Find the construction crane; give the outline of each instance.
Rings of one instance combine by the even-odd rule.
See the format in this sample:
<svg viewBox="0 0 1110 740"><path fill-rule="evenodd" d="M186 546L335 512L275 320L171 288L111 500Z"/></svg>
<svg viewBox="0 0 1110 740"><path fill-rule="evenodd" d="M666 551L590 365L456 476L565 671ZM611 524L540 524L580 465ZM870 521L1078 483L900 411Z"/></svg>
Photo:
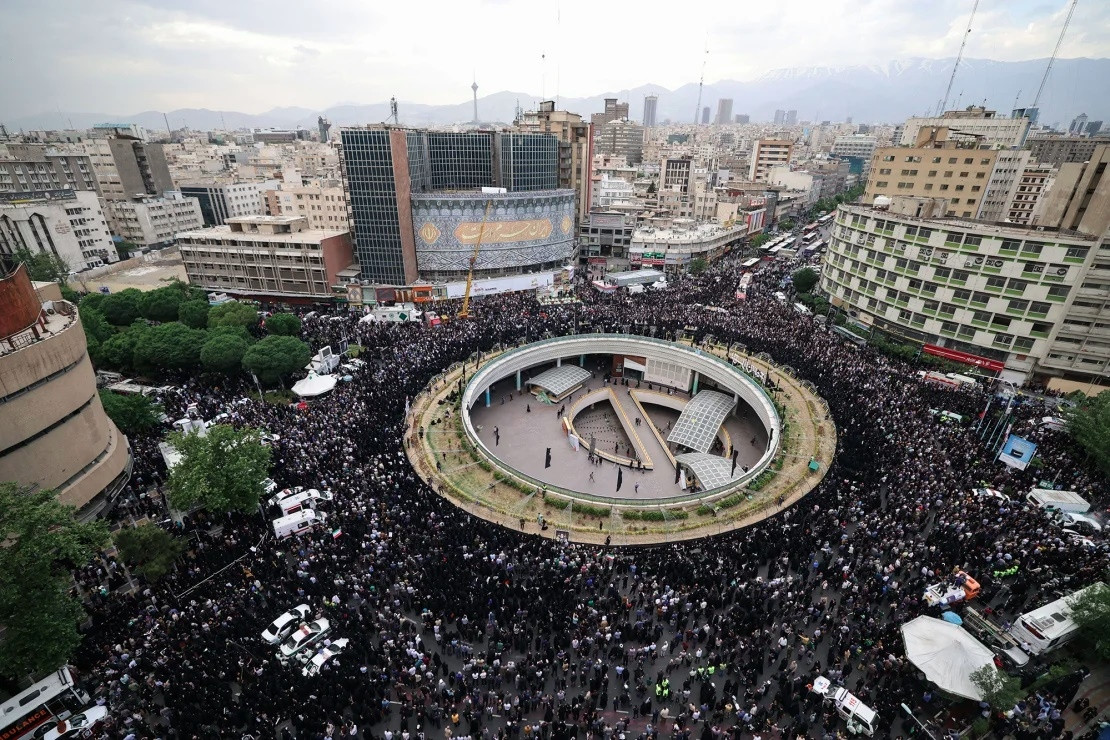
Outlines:
<svg viewBox="0 0 1110 740"><path fill-rule="evenodd" d="M1043 77L1033 102L1031 108L1036 109L1050 74L1060 50L1061 46L1075 10L1078 0L1072 0L1071 4L1066 17L1058 40L1050 58Z"/></svg>
<svg viewBox="0 0 1110 740"><path fill-rule="evenodd" d="M941 115L946 108L957 71L963 56L967 41L972 29L972 24L979 4L979 0L975 0L967 26L952 72L943 100L937 111L936 115Z"/></svg>
<svg viewBox="0 0 1110 740"><path fill-rule="evenodd" d="M469 260L469 267L463 303L461 308L455 318L469 318L469 304L473 281L475 267L484 234L484 230L492 204L492 200L487 201L475 246L472 254Z"/></svg>

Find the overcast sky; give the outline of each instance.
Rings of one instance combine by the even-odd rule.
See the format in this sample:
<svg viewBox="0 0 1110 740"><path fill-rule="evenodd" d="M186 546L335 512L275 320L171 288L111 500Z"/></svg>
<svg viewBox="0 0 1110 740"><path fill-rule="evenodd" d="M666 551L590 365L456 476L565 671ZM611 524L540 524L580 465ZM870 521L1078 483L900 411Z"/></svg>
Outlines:
<svg viewBox="0 0 1110 740"><path fill-rule="evenodd" d="M395 96L401 101L437 104L467 101L473 73L481 95L506 90L546 95L586 96L653 83L672 89L698 79L704 59L706 81L751 79L780 67L872 64L910 57L944 58L956 55L974 0L777 0L768 3L751 0L540 0L330 0L308 3L298 0L4 0L0 5L0 119L58 110L121 114L191 107L259 112L286 105L320 109L338 103L373 103ZM981 0L965 56L1008 61L1047 57L1054 46L1070 0ZM1061 57L1110 57L1110 1L1081 0L1061 51Z"/></svg>

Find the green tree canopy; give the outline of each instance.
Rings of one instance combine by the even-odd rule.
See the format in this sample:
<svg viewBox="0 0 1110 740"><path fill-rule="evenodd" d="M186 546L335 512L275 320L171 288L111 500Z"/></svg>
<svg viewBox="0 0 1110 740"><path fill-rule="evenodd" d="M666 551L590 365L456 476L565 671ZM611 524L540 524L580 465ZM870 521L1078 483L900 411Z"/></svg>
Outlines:
<svg viewBox="0 0 1110 740"><path fill-rule="evenodd" d="M243 357L243 367L256 374L260 381L267 385L275 385L285 376L302 369L311 360L311 353L307 344L295 337L277 336L272 335L266 337L249 348Z"/></svg>
<svg viewBox="0 0 1110 740"><path fill-rule="evenodd" d="M765 233L758 234L750 240L750 246L756 248L760 247L768 241L770 240L770 236Z"/></svg>
<svg viewBox="0 0 1110 740"><path fill-rule="evenodd" d="M1104 391L1097 396L1081 400L1078 405L1067 412L1068 430L1077 443L1081 446L1104 473L1110 476L1110 391Z"/></svg>
<svg viewBox="0 0 1110 740"><path fill-rule="evenodd" d="M98 342L103 342L115 334L114 330L99 311L90 309L86 310L79 310L79 314L87 339L94 339Z"/></svg>
<svg viewBox="0 0 1110 740"><path fill-rule="evenodd" d="M149 430L157 426L159 422L158 417L161 408L147 397L138 395L121 394L102 389L99 393L102 404L108 416L120 430L129 435Z"/></svg>
<svg viewBox="0 0 1110 740"><path fill-rule="evenodd" d="M703 257L698 257L691 261L688 269L690 274L696 276L700 275L707 269L708 265L707 261Z"/></svg>
<svg viewBox="0 0 1110 740"><path fill-rule="evenodd" d="M983 699L994 709L998 711L1006 711L1015 705L1023 696L1019 679L1007 675L1000 672L993 663L989 663L970 673L969 678L982 693Z"/></svg>
<svg viewBox="0 0 1110 740"><path fill-rule="evenodd" d="M183 302L184 292L175 286L165 286L142 294L139 303L140 312L143 317L153 321L163 322L174 321L178 319L179 306Z"/></svg>
<svg viewBox="0 0 1110 740"><path fill-rule="evenodd" d="M205 435L176 432L170 435L170 442L182 456L182 460L174 467L169 479L170 503L175 509L188 510L199 505L211 512L250 511L256 509L263 490L262 482L269 473L271 449L261 443L258 430L248 429L239 430L227 425L215 425L208 428Z"/></svg>
<svg viewBox="0 0 1110 740"><path fill-rule="evenodd" d="M17 248L12 256L14 261L22 263L27 267L28 274L33 281L66 283L71 268L64 259L50 252L32 252L26 248Z"/></svg>
<svg viewBox="0 0 1110 740"><path fill-rule="evenodd" d="M201 363L206 370L225 373L231 373L241 369L243 357L249 346L248 339L233 333L216 333L214 329L201 350L200 357Z"/></svg>
<svg viewBox="0 0 1110 740"><path fill-rule="evenodd" d="M88 293L81 298L79 305L79 311L95 310L102 313L102 305L106 295L99 293Z"/></svg>
<svg viewBox="0 0 1110 740"><path fill-rule="evenodd" d="M817 284L820 278L817 272L810 268L806 267L795 271L792 275L793 286L798 293L810 293Z"/></svg>
<svg viewBox="0 0 1110 740"><path fill-rule="evenodd" d="M80 295L66 283L61 283L59 287L62 295L63 299L68 301L77 306L80 300Z"/></svg>
<svg viewBox="0 0 1110 740"><path fill-rule="evenodd" d="M155 582L167 573L186 548L184 541L153 524L146 524L136 527L124 527L116 532L113 538L122 560L137 573L148 581Z"/></svg>
<svg viewBox="0 0 1110 740"><path fill-rule="evenodd" d="M116 326L128 326L141 316L140 303L142 299L142 291L132 288L120 292L104 296L100 304L100 310L108 322Z"/></svg>
<svg viewBox="0 0 1110 740"><path fill-rule="evenodd" d="M1110 587L1100 583L1084 591L1077 597L1069 602L1071 609L1071 618L1080 627L1081 633L1092 645L1097 655L1104 660L1110 660Z"/></svg>
<svg viewBox="0 0 1110 740"><path fill-rule="evenodd" d="M97 362L102 369L129 370L135 368L134 354L136 343L145 330L149 332L149 326L140 328L135 327L113 335L101 343L96 354Z"/></svg>
<svg viewBox="0 0 1110 740"><path fill-rule="evenodd" d="M51 671L66 663L81 639L76 626L86 618L80 602L69 594L72 568L87 563L108 540L107 528L102 522L80 523L73 518L73 509L58 502L52 490L27 490L7 481L0 484L0 546L0 623L5 626L4 640L0 640L0 673L13 678L21 675Z"/></svg>
<svg viewBox="0 0 1110 740"><path fill-rule="evenodd" d="M188 300L180 303L178 307L178 320L190 328L203 329L208 326L208 316L210 307L207 300Z"/></svg>
<svg viewBox="0 0 1110 740"><path fill-rule="evenodd" d="M793 229L795 225L795 221L792 219L786 218L788 219L782 219L779 223L780 228L783 230L789 230Z"/></svg>
<svg viewBox="0 0 1110 740"><path fill-rule="evenodd" d="M204 330L192 329L176 321L153 327L135 342L134 359L136 368L145 372L157 369L186 369L199 365L201 349L208 338Z"/></svg>
<svg viewBox="0 0 1110 740"><path fill-rule="evenodd" d="M296 315L289 313L276 313L265 320L265 328L271 334L286 336L299 336L301 329L301 320Z"/></svg>
<svg viewBox="0 0 1110 740"><path fill-rule="evenodd" d="M208 326L212 328L222 326L241 326L248 327L256 325L259 319L257 310L249 305L235 301L230 301L211 308L208 315Z"/></svg>

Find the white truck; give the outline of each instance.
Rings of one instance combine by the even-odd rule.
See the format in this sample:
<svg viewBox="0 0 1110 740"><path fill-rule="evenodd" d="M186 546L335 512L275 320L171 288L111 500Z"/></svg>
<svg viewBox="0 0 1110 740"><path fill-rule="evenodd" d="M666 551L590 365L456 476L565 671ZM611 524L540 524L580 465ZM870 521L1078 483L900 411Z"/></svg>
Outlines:
<svg viewBox="0 0 1110 740"><path fill-rule="evenodd" d="M1086 514L1091 508L1091 504L1076 492L1050 489L1034 488L1027 494L1026 499L1029 503L1040 508L1080 514Z"/></svg>
<svg viewBox="0 0 1110 740"><path fill-rule="evenodd" d="M306 509L315 509L318 502L323 501L331 501L333 496L329 490L322 493L316 489L309 489L281 499L276 503L281 509L284 515L290 515Z"/></svg>
<svg viewBox="0 0 1110 740"><path fill-rule="evenodd" d="M844 687L833 688L829 679L822 676L814 680L812 690L824 697L824 700L832 703L840 717L846 720L848 731L852 734L863 734L870 737L874 735L877 723L877 714L875 710L864 704Z"/></svg>
<svg viewBox="0 0 1110 740"><path fill-rule="evenodd" d="M278 539L283 539L310 531L317 526L323 525L326 521L326 514L322 512L317 512L312 509L304 509L295 513L280 517L272 522L275 535Z"/></svg>

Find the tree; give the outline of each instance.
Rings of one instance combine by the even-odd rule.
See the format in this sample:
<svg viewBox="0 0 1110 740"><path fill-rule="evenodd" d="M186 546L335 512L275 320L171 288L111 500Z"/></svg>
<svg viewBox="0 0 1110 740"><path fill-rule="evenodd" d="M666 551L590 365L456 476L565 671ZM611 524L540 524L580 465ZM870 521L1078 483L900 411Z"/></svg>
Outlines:
<svg viewBox="0 0 1110 740"><path fill-rule="evenodd" d="M135 367L134 354L136 342L149 327L133 328L111 336L100 344L96 355L98 363L102 368L113 369L131 369Z"/></svg>
<svg viewBox="0 0 1110 740"><path fill-rule="evenodd" d="M783 219L779 222L779 226L781 230L787 231L793 229L795 225L795 221L791 219L787 218L788 219Z"/></svg>
<svg viewBox="0 0 1110 740"><path fill-rule="evenodd" d="M14 261L22 263L26 266L29 276L33 281L66 283L71 269L64 259L50 252L40 252L34 253L26 248L17 248L13 254Z"/></svg>
<svg viewBox="0 0 1110 740"><path fill-rule="evenodd" d="M229 373L239 370L242 366L243 357L249 346L248 340L233 333L221 333L217 334L213 332L203 346L200 355L201 364L205 369L216 372Z"/></svg>
<svg viewBox="0 0 1110 740"><path fill-rule="evenodd" d="M765 233L758 234L750 240L750 246L754 248L758 248L770 240L770 236Z"/></svg>
<svg viewBox="0 0 1110 740"><path fill-rule="evenodd" d="M81 298L79 305L79 310L82 311L94 310L102 313L102 305L106 295L99 293L89 293Z"/></svg>
<svg viewBox="0 0 1110 740"><path fill-rule="evenodd" d="M818 282L820 277L817 272L810 268L806 267L795 271L792 275L792 283L797 293L810 293Z"/></svg>
<svg viewBox="0 0 1110 740"><path fill-rule="evenodd" d="M208 326L212 328L220 326L236 326L251 327L258 323L258 314L256 309L249 305L235 301L230 301L211 308L208 315Z"/></svg>
<svg viewBox="0 0 1110 740"><path fill-rule="evenodd" d="M243 356L243 366L257 376L261 382L267 385L277 384L284 376L301 369L311 360L311 353L306 343L294 337L278 336L271 335L251 346Z"/></svg>
<svg viewBox="0 0 1110 740"><path fill-rule="evenodd" d="M1097 655L1105 660L1110 658L1110 587L1100 583L1084 591L1077 597L1069 602L1071 609L1071 618L1080 627L1081 633L1092 644Z"/></svg>
<svg viewBox="0 0 1110 740"><path fill-rule="evenodd" d="M114 329L108 323L100 312L95 310L90 309L88 310L79 310L80 319L87 338L101 343L114 335Z"/></svg>
<svg viewBox="0 0 1110 740"><path fill-rule="evenodd" d="M1077 443L1081 446L1104 473L1110 475L1110 391L1105 391L1092 398L1085 398L1075 407L1066 412L1067 429Z"/></svg>
<svg viewBox="0 0 1110 740"><path fill-rule="evenodd" d="M137 573L149 582L155 582L167 573L186 548L184 541L153 524L146 524L136 527L124 527L116 532L113 538L122 560Z"/></svg>
<svg viewBox="0 0 1110 740"><path fill-rule="evenodd" d="M80 300L80 295L66 283L61 283L59 287L64 300L68 301L76 306Z"/></svg>
<svg viewBox="0 0 1110 740"><path fill-rule="evenodd" d="M134 361L136 368L145 372L157 369L186 369L199 365L201 350L207 339L207 334L204 330L192 329L176 321L153 327L135 343Z"/></svg>
<svg viewBox="0 0 1110 740"><path fill-rule="evenodd" d="M226 425L215 425L208 428L205 435L176 432L170 435L170 442L182 456L181 461L174 467L169 480L169 501L175 509L187 510L200 506L215 514L232 511L251 511L257 508L263 489L262 482L269 473L271 449L261 443L259 433L251 428L239 430Z"/></svg>
<svg viewBox="0 0 1110 740"><path fill-rule="evenodd" d="M116 326L128 326L140 317L140 303L142 296L142 291L132 288L120 292L104 296L100 304L100 310L108 322Z"/></svg>
<svg viewBox="0 0 1110 740"><path fill-rule="evenodd" d="M0 622L5 628L4 638L0 642L0 674L12 677L51 671L66 663L81 639L76 626L86 618L79 600L70 595L72 568L86 564L108 540L107 528L102 522L80 523L73 518L73 508L58 503L54 490L28 490L10 482L0 483L0 552Z"/></svg>
<svg viewBox="0 0 1110 740"><path fill-rule="evenodd" d="M206 300L188 300L180 303L178 307L178 313L177 317L180 322L191 328L198 329L205 329L208 325L208 318L210 307Z"/></svg>
<svg viewBox="0 0 1110 740"><path fill-rule="evenodd" d="M179 307L183 300L183 292L175 286L166 286L142 294L139 303L139 308L142 316L153 321L164 322L177 321L179 312Z"/></svg>
<svg viewBox="0 0 1110 740"><path fill-rule="evenodd" d="M115 244L118 255L121 260L125 260L130 257L131 253L140 251L141 247L133 242L122 240Z"/></svg>
<svg viewBox="0 0 1110 740"><path fill-rule="evenodd" d="M159 407L146 396L121 394L102 389L99 393L102 404L106 413L119 429L128 435L146 431L155 427L159 422L158 415L160 411Z"/></svg>
<svg viewBox="0 0 1110 740"><path fill-rule="evenodd" d="M1007 711L1012 707L1024 696L1019 679L1002 673L998 670L992 662L985 665L974 671L969 675L969 679L981 692L984 700L996 711Z"/></svg>
<svg viewBox="0 0 1110 740"><path fill-rule="evenodd" d="M696 276L700 275L705 272L708 266L707 262L702 256L694 259L690 262L688 270L691 275Z"/></svg>
<svg viewBox="0 0 1110 740"><path fill-rule="evenodd" d="M301 320L296 315L289 313L276 313L265 320L265 328L271 334L286 336L299 336L301 329Z"/></svg>

